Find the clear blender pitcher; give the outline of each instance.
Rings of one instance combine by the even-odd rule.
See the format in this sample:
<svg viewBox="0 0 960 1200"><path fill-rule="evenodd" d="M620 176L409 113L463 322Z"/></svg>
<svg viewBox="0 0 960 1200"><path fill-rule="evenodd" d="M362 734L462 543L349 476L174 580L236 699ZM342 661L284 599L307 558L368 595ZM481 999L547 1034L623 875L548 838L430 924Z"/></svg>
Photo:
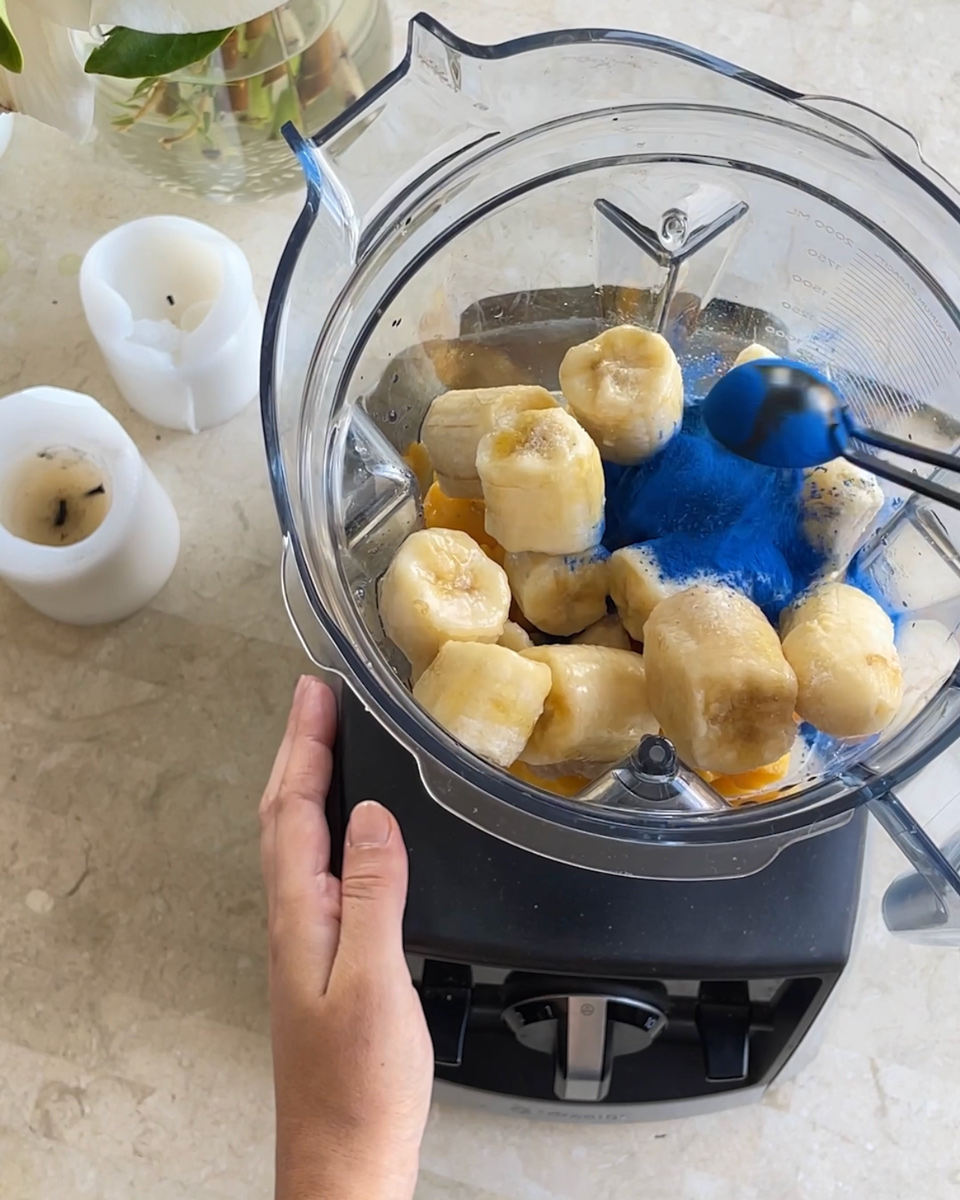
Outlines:
<svg viewBox="0 0 960 1200"><path fill-rule="evenodd" d="M960 942L960 797L921 781L893 794L960 735L957 629L960 624L960 516L896 489L859 558L859 572L895 606L906 687L901 714L881 737L796 753L788 778L736 809L668 754L635 755L571 799L555 795L480 760L435 724L410 695L405 663L383 635L377 613L377 584L398 545L422 520L420 488L404 456L433 397L450 388L534 382L554 391L564 350L606 327L630 321L663 332L681 359L687 396L702 395L744 345L755 340L834 376L859 420L948 450L960 443L960 196L924 162L910 134L864 108L831 98L803 96L683 45L640 34L603 30L559 31L490 47L465 43L426 16L411 22L406 59L379 86L310 141L288 132L307 180L307 201L282 258L267 313L262 376L263 418L272 482L284 535L283 583L288 610L310 656L342 679L417 762L426 794L470 823L530 851L588 869L664 880L733 877L761 870L788 844L835 827L865 803L901 846L912 866L886 892L887 926L922 941Z"/></svg>

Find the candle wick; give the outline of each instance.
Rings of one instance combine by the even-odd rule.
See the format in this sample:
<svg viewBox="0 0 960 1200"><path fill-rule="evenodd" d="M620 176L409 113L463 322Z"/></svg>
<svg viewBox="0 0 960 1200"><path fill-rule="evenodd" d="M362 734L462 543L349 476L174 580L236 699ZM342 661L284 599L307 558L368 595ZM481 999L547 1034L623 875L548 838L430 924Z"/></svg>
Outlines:
<svg viewBox="0 0 960 1200"><path fill-rule="evenodd" d="M100 495L105 493L104 485L101 483L84 493L85 497L91 497L95 495Z"/></svg>
<svg viewBox="0 0 960 1200"><path fill-rule="evenodd" d="M170 306L175 306L175 301L173 295L169 294L166 297L167 301Z"/></svg>
<svg viewBox="0 0 960 1200"><path fill-rule="evenodd" d="M62 527L65 523L67 515L67 501L61 497L58 501L58 507L54 522L55 527Z"/></svg>

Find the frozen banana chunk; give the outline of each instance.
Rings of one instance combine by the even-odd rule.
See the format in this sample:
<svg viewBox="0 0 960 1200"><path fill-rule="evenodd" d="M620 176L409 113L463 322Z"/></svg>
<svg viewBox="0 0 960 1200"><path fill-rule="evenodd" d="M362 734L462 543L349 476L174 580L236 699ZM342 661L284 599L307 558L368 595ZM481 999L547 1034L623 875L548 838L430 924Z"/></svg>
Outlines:
<svg viewBox="0 0 960 1200"><path fill-rule="evenodd" d="M546 633L556 636L569 636L583 630L606 614L608 552L601 545L579 554L557 556L530 552L505 555L504 565L514 598L527 620Z"/></svg>
<svg viewBox="0 0 960 1200"><path fill-rule="evenodd" d="M669 579L662 571L654 550L648 546L638 545L623 548L614 552L609 562L609 575L610 593L625 628L631 637L642 642L645 622L660 602L684 588L687 584Z"/></svg>
<svg viewBox="0 0 960 1200"><path fill-rule="evenodd" d="M780 622L784 653L798 679L797 713L827 735L842 738L862 737L878 733L892 721L901 703L903 683L891 620L874 599L856 587L830 581L814 589L783 614Z"/></svg>
<svg viewBox="0 0 960 1200"><path fill-rule="evenodd" d="M594 645L617 649L628 650L632 649L631 639L620 618L617 614L608 614L584 630L573 639L575 644Z"/></svg>
<svg viewBox="0 0 960 1200"><path fill-rule="evenodd" d="M700 584L662 600L647 620L644 630L644 658L650 707L681 758L692 768L726 774L737 774L767 765L788 753L795 739L796 675L785 658L775 631L757 606L744 596L726 587Z"/></svg>
<svg viewBox="0 0 960 1200"><path fill-rule="evenodd" d="M552 685L541 716L520 759L533 767L565 763L606 764L619 761L632 751L644 735L657 732L657 723L648 706L643 657L630 651L587 645L548 645L524 651L522 657L548 665L552 674Z"/></svg>
<svg viewBox="0 0 960 1200"><path fill-rule="evenodd" d="M733 368L752 362L765 359L773 359L779 357L776 352L759 343L751 343L740 351L736 357L733 364Z"/></svg>
<svg viewBox="0 0 960 1200"><path fill-rule="evenodd" d="M380 582L379 613L385 633L410 661L415 677L426 668L445 642L452 641L496 642L502 634L512 600L506 574L471 537L460 531L434 528L416 531L403 542Z"/></svg>
<svg viewBox="0 0 960 1200"><path fill-rule="evenodd" d="M486 508L485 529L508 553L533 552L552 555L575 554L599 544L603 531L604 481L601 458L593 441L573 417L559 407L518 413L482 438L476 455Z"/></svg>
<svg viewBox="0 0 960 1200"><path fill-rule="evenodd" d="M883 505L884 496L877 477L840 457L821 465L805 469L801 497L804 536L814 550L823 556L830 567L846 566Z"/></svg>
<svg viewBox="0 0 960 1200"><path fill-rule="evenodd" d="M414 697L444 729L480 756L501 767L510 767L521 753L541 713L552 682L549 668L502 646L479 643L450 641L445 644L414 686Z"/></svg>
<svg viewBox="0 0 960 1200"><path fill-rule="evenodd" d="M635 464L653 456L664 447L681 426L683 407L683 386L680 366L670 344L658 333L625 324L605 331L595 338L568 350L561 364L559 375L561 389L570 409L598 445L604 460L621 464Z"/></svg>
<svg viewBox="0 0 960 1200"><path fill-rule="evenodd" d="M431 404L421 429L421 439L428 453L442 491L450 498L481 498L482 492L477 467L477 449L482 438L497 428L501 422L521 412L556 407L556 399L540 386L516 385L510 386L449 391L435 398Z"/></svg>
<svg viewBox="0 0 960 1200"><path fill-rule="evenodd" d="M793 593L793 574L780 551L753 530L734 528L707 534L675 533L614 552L610 564L611 594L627 629L636 640L642 640L642 627L656 605L664 599L697 583L724 585L742 593L760 607L768 617L776 618Z"/></svg>
<svg viewBox="0 0 960 1200"><path fill-rule="evenodd" d="M502 634L498 641L498 644L519 653L524 650L530 648L535 644L527 631L515 621L507 620Z"/></svg>

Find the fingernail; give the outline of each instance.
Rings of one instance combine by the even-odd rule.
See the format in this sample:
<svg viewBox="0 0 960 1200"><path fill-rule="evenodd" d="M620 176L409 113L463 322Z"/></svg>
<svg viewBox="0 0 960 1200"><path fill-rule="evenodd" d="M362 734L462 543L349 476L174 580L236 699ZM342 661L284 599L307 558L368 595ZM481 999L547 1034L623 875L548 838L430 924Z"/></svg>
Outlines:
<svg viewBox="0 0 960 1200"><path fill-rule="evenodd" d="M347 830L347 844L352 847L384 846L388 841L392 830L392 823L387 810L375 801L364 801L353 810Z"/></svg>

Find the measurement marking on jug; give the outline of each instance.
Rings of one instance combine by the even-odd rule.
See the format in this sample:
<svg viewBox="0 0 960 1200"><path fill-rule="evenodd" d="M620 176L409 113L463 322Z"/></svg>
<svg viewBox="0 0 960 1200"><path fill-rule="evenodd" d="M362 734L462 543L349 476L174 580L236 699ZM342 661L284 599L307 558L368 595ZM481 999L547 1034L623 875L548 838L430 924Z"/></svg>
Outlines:
<svg viewBox="0 0 960 1200"><path fill-rule="evenodd" d="M859 309L861 324L869 324L867 313L875 316L874 329L879 332L889 357L897 362L905 377L914 376L914 386L905 390L915 391L918 383L924 388L924 395L929 395L955 367L945 348L932 337L929 325L919 320L916 311L909 303L894 307L889 300L885 302L880 287L872 285L871 279L849 274L844 278L838 291L854 308ZM914 354L907 351L908 345L914 347ZM876 323L880 319L883 323L878 331Z"/></svg>
<svg viewBox="0 0 960 1200"><path fill-rule="evenodd" d="M836 336L821 340L832 366L856 376L848 382L851 403L862 419L890 427L891 417L906 415L922 406L957 369L951 333L921 290L881 254L858 249L840 273L824 307L822 325Z"/></svg>
<svg viewBox="0 0 960 1200"><path fill-rule="evenodd" d="M900 352L900 346L896 336L900 329L899 325L883 319L883 315L875 310L869 298L846 294L842 286L835 294L829 307L835 314L847 317L846 330L838 330L861 342L865 333L869 336L878 356L878 361L871 364L852 340L843 347L859 371L875 372L877 366L883 363L894 376L900 389L909 394L917 393L917 382L928 382L915 379L909 383L912 373L909 365Z"/></svg>
<svg viewBox="0 0 960 1200"><path fill-rule="evenodd" d="M826 235L833 238L840 243L851 248L856 248L856 242L847 234L819 218L813 218L811 214L797 208L787 210L787 215L810 225Z"/></svg>
<svg viewBox="0 0 960 1200"><path fill-rule="evenodd" d="M815 259L823 265L827 266L836 271L843 271L845 264L836 261L822 252L812 247L807 247L807 255Z"/></svg>
<svg viewBox="0 0 960 1200"><path fill-rule="evenodd" d="M943 323L929 301L901 271L878 253L870 254L859 251L851 268L854 275L861 274L879 288L883 288L897 299L904 301L904 307L910 312L914 306L920 309L929 321L945 347L952 348L953 339L949 330Z"/></svg>
<svg viewBox="0 0 960 1200"><path fill-rule="evenodd" d="M791 277L792 281L817 294L825 297L829 294L827 290L813 281L795 272Z"/></svg>
<svg viewBox="0 0 960 1200"><path fill-rule="evenodd" d="M884 349L888 362L899 369L900 384L908 391L921 392L924 397L934 391L949 370L938 354L936 348L929 343L928 331L899 313L884 313L877 309L877 297L864 282L849 278L844 281L844 287L838 290L854 310L858 310L860 324L871 332ZM920 354L909 355L905 347L913 342ZM912 386L906 382L912 379Z"/></svg>
<svg viewBox="0 0 960 1200"><path fill-rule="evenodd" d="M816 321L814 314L788 301L781 301L781 306L784 310L792 313L812 322Z"/></svg>

